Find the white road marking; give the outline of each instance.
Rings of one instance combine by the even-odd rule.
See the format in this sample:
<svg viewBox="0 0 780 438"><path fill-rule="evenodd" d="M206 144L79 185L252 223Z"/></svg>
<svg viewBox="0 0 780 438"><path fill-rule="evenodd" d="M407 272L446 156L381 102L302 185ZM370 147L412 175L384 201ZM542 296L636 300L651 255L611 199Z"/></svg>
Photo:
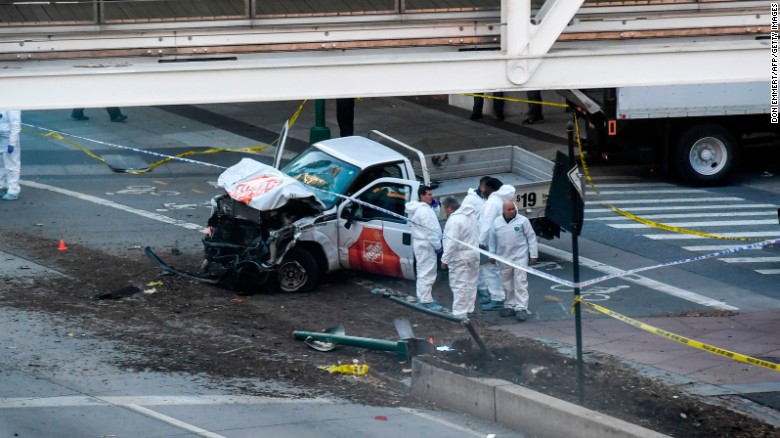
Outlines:
<svg viewBox="0 0 780 438"><path fill-rule="evenodd" d="M755 272L756 272L767 275L776 275L780 274L780 269L766 269L762 270L755 270Z"/></svg>
<svg viewBox="0 0 780 438"><path fill-rule="evenodd" d="M702 245L700 246L683 246L682 248L689 251L696 252L705 252L710 253L718 251L727 250L739 247L743 245ZM744 251L751 251L760 250L763 248L754 248Z"/></svg>
<svg viewBox="0 0 780 438"><path fill-rule="evenodd" d="M630 282L698 304L723 310L730 310L735 311L740 309L708 297L651 279L637 275L632 275L618 278ZM579 260L581 264L591 269L608 274L618 273L624 271L622 270L591 259L580 256ZM573 258L571 253L543 244L539 244L539 249L545 253L559 258L571 262Z"/></svg>
<svg viewBox="0 0 780 438"><path fill-rule="evenodd" d="M604 191L599 189L599 194L603 196L606 195L636 195L659 194L680 194L703 193L708 193L704 190L698 189L671 189L649 190L644 190L644 186L634 186L639 190L616 190L612 191L608 190ZM585 193L594 195L597 194L593 191L588 191Z"/></svg>
<svg viewBox="0 0 780 438"><path fill-rule="evenodd" d="M206 228L200 225L186 222L163 215L131 207L98 197L77 192L32 181L20 181L21 185L38 189L46 190L61 194L85 201L94 203L103 206L117 209L143 217L165 223L204 233L206 232Z"/></svg>
<svg viewBox="0 0 780 438"><path fill-rule="evenodd" d="M761 238L772 239L780 237L780 233L769 231L763 232L752 232L730 233L718 233L718 235L723 237L744 238ZM683 234L643 234L644 237L655 240L673 240L696 239L701 239L706 238L702 236Z"/></svg>
<svg viewBox="0 0 780 438"><path fill-rule="evenodd" d="M157 420L205 438L228 438L226 437L209 431L171 417L143 407L138 405L131 405L124 405L124 407L143 415Z"/></svg>
<svg viewBox="0 0 780 438"><path fill-rule="evenodd" d="M398 410L414 415L432 422L434 422L445 426L477 437L484 438L487 434L473 430L434 416L426 413L420 412L414 409L402 407L399 407Z"/></svg>
<svg viewBox="0 0 780 438"><path fill-rule="evenodd" d="M760 216L777 217L776 211L740 211L737 212L700 213L691 213L669 214L645 215L641 216L645 219L657 220L658 219L674 219L697 218L713 217L720 218L745 217ZM614 216L594 217L589 217L588 220L599 221L628 221L633 219L620 215L612 215ZM776 218L773 222L777 222Z"/></svg>
<svg viewBox="0 0 780 438"><path fill-rule="evenodd" d="M780 262L780 256L771 256L767 257L744 257L722 258L718 259L727 263L755 263Z"/></svg>
<svg viewBox="0 0 780 438"><path fill-rule="evenodd" d="M771 219L769 220L754 220L720 221L704 221L682 222L666 222L663 224L673 227L680 227L684 228L693 227L731 227L742 226L765 225L777 225L777 219ZM630 229L651 228L651 226L640 223L632 223L628 224L607 224L608 227L619 229Z"/></svg>
<svg viewBox="0 0 780 438"><path fill-rule="evenodd" d="M636 207L625 208L633 213L652 211L650 212L665 211L685 211L708 210L715 210L724 209L728 210L752 208L777 208L777 206L772 204L711 204L707 205L688 205L668 206ZM614 212L614 210L607 208L591 208L589 209L584 209L584 213L597 213ZM609 203L608 201L604 201L604 203Z"/></svg>
<svg viewBox="0 0 780 438"><path fill-rule="evenodd" d="M256 405L279 404L292 404L309 403L320 404L333 403L329 400L320 398L301 399L252 396L219 395L151 396L110 396L96 397L80 395L76 396L46 397L42 398L0 398L0 409L7 408L39 408L62 407L97 406L113 405L118 406L134 405L157 406L170 406L247 404Z"/></svg>
<svg viewBox="0 0 780 438"><path fill-rule="evenodd" d="M635 188L658 187L677 187L671 184L665 183L608 183L606 184L600 184L596 187L599 189L604 188ZM588 190L591 191L590 187Z"/></svg>
<svg viewBox="0 0 780 438"><path fill-rule="evenodd" d="M592 205L604 203L615 204L651 204L674 203L687 203L694 202L698 203L709 202L729 202L744 201L744 198L734 197L705 197L697 198L694 197L690 198L675 198L653 199L619 199L604 201L587 201L585 205Z"/></svg>

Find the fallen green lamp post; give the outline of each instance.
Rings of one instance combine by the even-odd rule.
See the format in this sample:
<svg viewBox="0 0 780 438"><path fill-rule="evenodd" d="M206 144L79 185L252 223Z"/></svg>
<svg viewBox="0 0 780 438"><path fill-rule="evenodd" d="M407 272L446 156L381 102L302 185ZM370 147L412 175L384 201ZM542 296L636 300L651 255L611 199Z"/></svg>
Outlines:
<svg viewBox="0 0 780 438"><path fill-rule="evenodd" d="M416 355L435 353L435 347L428 342L421 339L414 338L397 341L390 341L378 339L319 332L298 331L294 331L293 335L295 339L304 341L310 338L316 341L338 344L381 351L393 351L397 353L399 359L405 361Z"/></svg>

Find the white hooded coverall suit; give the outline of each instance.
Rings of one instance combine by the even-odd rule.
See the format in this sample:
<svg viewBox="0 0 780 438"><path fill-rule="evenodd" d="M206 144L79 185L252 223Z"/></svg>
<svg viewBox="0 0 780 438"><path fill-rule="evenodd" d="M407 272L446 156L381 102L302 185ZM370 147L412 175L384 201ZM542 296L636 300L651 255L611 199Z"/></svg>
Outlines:
<svg viewBox="0 0 780 438"><path fill-rule="evenodd" d="M538 245L536 236L532 226L527 218L518 213L513 219L507 222L503 215L496 218L489 233L489 251L520 266L529 266L529 257L538 259ZM529 295L528 291L527 272L517 269L502 263L496 262L500 267L500 273L506 296L504 307L518 311L528 309Z"/></svg>
<svg viewBox="0 0 780 438"><path fill-rule="evenodd" d="M1 110L0 115L0 154L1 163L0 164L0 188L7 188L7 192L12 195L17 195L21 192L19 183L21 166L20 153L21 111L13 110ZM13 147L13 151L8 153L9 145Z"/></svg>
<svg viewBox="0 0 780 438"><path fill-rule="evenodd" d="M476 247L478 246L478 227L476 217L476 212L473 206L469 204L464 204L450 215L445 225L444 232L442 262L448 265L450 287L453 293L452 314L457 317L465 317L474 310L476 298L479 264L479 252L455 241L455 239Z"/></svg>
<svg viewBox="0 0 780 438"><path fill-rule="evenodd" d="M486 200L473 188L468 188L467 194L462 202L462 205L469 204L475 208L477 221L480 222L480 215ZM487 284L484 277L484 270L480 266L479 273L478 283L477 287L478 291L484 291L484 294L488 294Z"/></svg>
<svg viewBox="0 0 780 438"><path fill-rule="evenodd" d="M435 282L437 273L437 258L436 251L442 249L442 231L435 210L428 204L418 201L411 201L404 207L411 224L412 244L416 262L416 294L418 303L429 303L433 302L432 293L432 287Z"/></svg>
<svg viewBox="0 0 780 438"><path fill-rule="evenodd" d="M496 192L490 194L488 198L485 202L479 220L479 243L486 248L488 247L488 234L491 226L495 219L502 216L503 205L504 201L514 201L515 190L514 186L506 184L500 187ZM479 268L483 271L484 279L487 285L492 301L504 301L505 295L500 276L499 267L494 264L486 263Z"/></svg>

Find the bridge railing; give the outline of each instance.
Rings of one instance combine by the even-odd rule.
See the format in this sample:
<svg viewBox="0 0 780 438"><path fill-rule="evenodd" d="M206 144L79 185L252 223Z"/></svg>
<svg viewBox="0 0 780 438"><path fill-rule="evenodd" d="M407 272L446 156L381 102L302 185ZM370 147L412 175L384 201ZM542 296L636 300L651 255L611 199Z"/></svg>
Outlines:
<svg viewBox="0 0 780 438"><path fill-rule="evenodd" d="M389 14L407 14L437 12L454 12L496 10L500 8L501 0L352 0L340 2L329 0L312 0L307 2L283 0L81 0L38 2L14 2L0 0L0 26L92 25L142 23L202 21L341 16Z"/></svg>

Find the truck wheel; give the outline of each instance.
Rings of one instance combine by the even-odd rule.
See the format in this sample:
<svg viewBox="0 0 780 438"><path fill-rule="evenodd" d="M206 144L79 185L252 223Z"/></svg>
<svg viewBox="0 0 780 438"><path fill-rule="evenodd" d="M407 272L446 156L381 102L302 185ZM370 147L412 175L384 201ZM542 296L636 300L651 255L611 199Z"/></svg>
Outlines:
<svg viewBox="0 0 780 438"><path fill-rule="evenodd" d="M312 290L318 281L319 275L319 267L313 256L306 250L295 247L290 249L279 266L277 273L278 286L281 291L286 292L307 292Z"/></svg>
<svg viewBox="0 0 780 438"><path fill-rule="evenodd" d="M737 150L735 137L726 129L716 124L706 124L692 127L683 133L678 143L676 152L678 173L680 177L690 183L698 185L710 185L723 182L730 174L735 164L737 157Z"/></svg>

